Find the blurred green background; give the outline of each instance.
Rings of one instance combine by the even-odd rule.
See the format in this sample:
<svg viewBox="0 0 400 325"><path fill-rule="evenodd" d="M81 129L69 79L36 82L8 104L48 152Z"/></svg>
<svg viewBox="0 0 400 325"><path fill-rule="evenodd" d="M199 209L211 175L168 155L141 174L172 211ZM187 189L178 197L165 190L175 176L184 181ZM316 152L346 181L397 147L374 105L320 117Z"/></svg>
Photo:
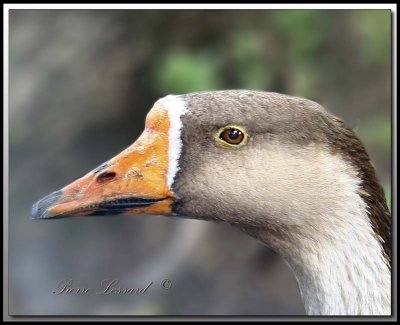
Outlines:
<svg viewBox="0 0 400 325"><path fill-rule="evenodd" d="M391 154L391 11L385 10L11 10L9 38L10 206L10 313L22 315L108 315L123 314L148 315L287 315L304 314L296 282L289 268L277 255L255 240L226 225L192 220L176 220L172 218L119 216L48 221L29 220L31 205L40 198L90 170L131 144L142 131L146 113L157 99L171 93L238 88L273 91L314 99L354 128L366 146L390 202ZM76 286L96 286L105 278L118 278L124 286L142 286L152 280L155 286L144 296L56 296L52 293L60 281L71 278ZM166 277L173 283L170 290L162 290L157 284Z"/></svg>

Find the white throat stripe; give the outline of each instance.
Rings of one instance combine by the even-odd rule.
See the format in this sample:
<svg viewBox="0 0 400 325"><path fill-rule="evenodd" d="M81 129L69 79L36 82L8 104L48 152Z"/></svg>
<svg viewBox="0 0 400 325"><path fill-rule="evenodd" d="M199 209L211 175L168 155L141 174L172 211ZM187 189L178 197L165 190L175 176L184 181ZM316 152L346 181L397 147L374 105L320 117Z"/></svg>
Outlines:
<svg viewBox="0 0 400 325"><path fill-rule="evenodd" d="M181 132L182 126L181 116L186 113L187 110L185 101L181 97L177 95L169 95L165 97L158 100L157 103L163 106L168 112L170 124L169 131L169 142L168 155L169 161L168 165L167 182L169 188L172 192L172 186L176 175L179 169L179 159L181 154L182 146Z"/></svg>

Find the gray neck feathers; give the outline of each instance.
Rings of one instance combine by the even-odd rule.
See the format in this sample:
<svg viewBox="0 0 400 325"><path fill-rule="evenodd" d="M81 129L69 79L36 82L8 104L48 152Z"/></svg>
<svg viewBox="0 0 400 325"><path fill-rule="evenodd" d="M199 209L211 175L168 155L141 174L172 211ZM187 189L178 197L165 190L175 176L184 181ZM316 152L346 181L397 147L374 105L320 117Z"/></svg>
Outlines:
<svg viewBox="0 0 400 325"><path fill-rule="evenodd" d="M390 315L391 305L390 297L391 287L391 275L387 264L382 255L381 248L364 216L355 216L356 211L348 211L343 217L353 218L354 221L342 227L338 225L330 231L316 233L317 229L311 230L289 229L285 232L281 229L264 229L252 227L240 227L246 232L256 237L267 244L284 258L292 269L298 282L301 294L307 314L312 315Z"/></svg>
<svg viewBox="0 0 400 325"><path fill-rule="evenodd" d="M317 181L325 183L326 188L322 193L308 191L314 197L316 206L322 206L326 208L297 209L298 215L291 218L303 221L298 224L269 224L265 227L241 226L243 230L256 237L283 256L292 269L297 279L307 314L316 315L391 315L391 283L390 260L391 252L390 223L390 215L384 200L383 191L376 178L374 170L364 149L353 145L353 149L344 143L338 143L332 155L327 155L327 160L332 159L332 170L328 173L318 173L324 176ZM346 154L346 149L350 152L345 159L341 158ZM356 137L354 142L362 146ZM311 159L308 166L313 169ZM291 198L294 194L286 192ZM308 207L313 203L307 202Z"/></svg>
<svg viewBox="0 0 400 325"><path fill-rule="evenodd" d="M376 237L382 244L384 252L384 256L390 268L392 251L391 238L391 216L386 201L383 189L378 180L373 166L372 165L368 154L363 145L351 129L347 128L342 120L333 117L333 122L338 126L327 130L331 143L332 151L337 152L355 168L357 172L357 176L361 182L361 188L359 194L367 206L367 214L373 229Z"/></svg>

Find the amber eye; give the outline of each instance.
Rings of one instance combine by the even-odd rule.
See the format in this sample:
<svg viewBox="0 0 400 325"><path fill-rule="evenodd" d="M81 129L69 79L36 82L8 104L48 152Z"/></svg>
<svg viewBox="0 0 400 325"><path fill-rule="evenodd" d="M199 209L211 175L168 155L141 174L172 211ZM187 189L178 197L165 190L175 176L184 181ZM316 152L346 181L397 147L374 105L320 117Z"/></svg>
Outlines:
<svg viewBox="0 0 400 325"><path fill-rule="evenodd" d="M230 146L237 146L244 143L247 137L246 132L242 129L238 127L232 126L228 126L219 131L218 139L222 144Z"/></svg>

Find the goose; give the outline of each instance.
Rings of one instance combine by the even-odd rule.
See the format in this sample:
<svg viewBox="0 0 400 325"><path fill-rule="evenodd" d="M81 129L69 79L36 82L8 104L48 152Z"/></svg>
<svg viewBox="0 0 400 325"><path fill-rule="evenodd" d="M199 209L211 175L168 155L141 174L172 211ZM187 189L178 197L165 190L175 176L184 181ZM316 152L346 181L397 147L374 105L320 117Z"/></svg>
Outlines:
<svg viewBox="0 0 400 325"><path fill-rule="evenodd" d="M307 315L391 315L391 218L382 189L364 146L352 130L318 103L310 100L271 92L239 90L225 90L166 96L158 100L146 116L144 131L132 145L114 157L63 188L48 195L32 206L32 219L52 219L71 216L114 215L119 213L142 215L159 215L207 220L228 223L261 241L283 257L292 270L298 284Z"/></svg>

